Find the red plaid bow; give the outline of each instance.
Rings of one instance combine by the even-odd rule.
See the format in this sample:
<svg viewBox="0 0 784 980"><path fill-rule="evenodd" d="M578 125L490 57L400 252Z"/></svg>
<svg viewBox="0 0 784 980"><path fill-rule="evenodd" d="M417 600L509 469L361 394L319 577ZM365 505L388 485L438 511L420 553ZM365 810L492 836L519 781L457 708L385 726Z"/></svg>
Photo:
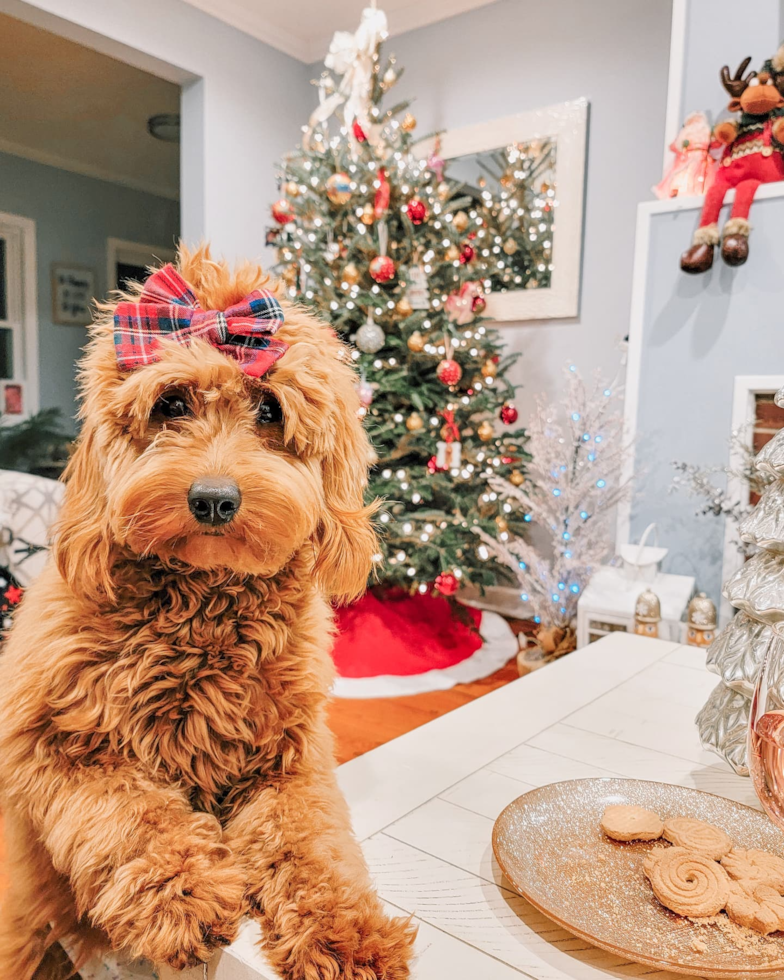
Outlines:
<svg viewBox="0 0 784 980"><path fill-rule="evenodd" d="M194 338L205 340L226 355L238 361L242 370L253 377L260 377L285 353L289 345L272 337L284 321L283 311L274 295L266 290L254 290L239 303L223 311L201 309L190 286L170 263L149 276L138 303L122 302L117 305L114 315L114 340L118 364L122 370L131 370L161 359L160 340L171 340L188 347Z"/></svg>

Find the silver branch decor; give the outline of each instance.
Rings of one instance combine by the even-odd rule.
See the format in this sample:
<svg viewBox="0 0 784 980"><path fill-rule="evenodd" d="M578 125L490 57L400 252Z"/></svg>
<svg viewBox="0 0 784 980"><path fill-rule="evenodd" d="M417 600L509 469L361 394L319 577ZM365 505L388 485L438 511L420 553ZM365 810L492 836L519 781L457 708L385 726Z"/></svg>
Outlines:
<svg viewBox="0 0 784 980"><path fill-rule="evenodd" d="M519 487L498 476L488 477L488 494L496 494L504 501L503 510L508 513L518 510L533 527L532 539L511 536L507 530L494 537L474 528L487 550L514 573L520 585L522 599L532 605L535 621L543 627L568 627L576 616L577 602L591 576L610 550L612 539L610 526L614 508L630 494L630 482L622 482L622 469L629 450L623 443L621 405L622 389L596 379L589 390L573 366L566 369L566 388L562 400L549 406L540 396L528 429L531 458L525 482Z"/></svg>

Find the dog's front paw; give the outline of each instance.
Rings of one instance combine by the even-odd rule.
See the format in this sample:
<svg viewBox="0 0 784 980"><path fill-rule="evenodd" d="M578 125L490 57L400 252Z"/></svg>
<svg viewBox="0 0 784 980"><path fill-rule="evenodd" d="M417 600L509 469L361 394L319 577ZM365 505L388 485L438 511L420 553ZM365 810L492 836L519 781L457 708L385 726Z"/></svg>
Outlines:
<svg viewBox="0 0 784 980"><path fill-rule="evenodd" d="M390 919L378 908L360 913L354 910L336 911L307 936L307 943L295 942L285 958L280 955L284 951L279 946L271 958L287 980L310 980L317 977L321 980L408 980L416 930L407 919Z"/></svg>
<svg viewBox="0 0 784 980"><path fill-rule="evenodd" d="M228 944L235 938L241 918L246 911L244 878L225 846L200 841L179 844L164 852L160 849L153 855L147 854L119 868L91 911L93 922L108 933L113 948L128 950L133 955L180 969L208 960L216 947Z"/></svg>

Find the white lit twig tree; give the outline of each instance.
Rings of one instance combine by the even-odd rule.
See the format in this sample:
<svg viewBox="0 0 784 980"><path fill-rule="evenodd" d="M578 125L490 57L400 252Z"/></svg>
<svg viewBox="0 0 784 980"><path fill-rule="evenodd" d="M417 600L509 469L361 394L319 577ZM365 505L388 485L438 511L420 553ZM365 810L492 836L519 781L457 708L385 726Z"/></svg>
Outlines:
<svg viewBox="0 0 784 980"><path fill-rule="evenodd" d="M607 555L612 541L609 526L614 508L630 493L630 483L622 481L622 468L629 448L624 445L619 407L621 390L596 378L590 390L572 365L566 370L565 391L557 404L548 405L540 396L528 430L531 457L525 481L519 487L496 475L488 479L492 492L504 501L502 510L511 515L516 511L535 529L530 539L512 536L507 529L494 537L479 528L475 530L490 554L512 571L520 583L522 599L532 605L540 635L554 628L560 630L559 653L574 647L572 626L579 597L595 569Z"/></svg>

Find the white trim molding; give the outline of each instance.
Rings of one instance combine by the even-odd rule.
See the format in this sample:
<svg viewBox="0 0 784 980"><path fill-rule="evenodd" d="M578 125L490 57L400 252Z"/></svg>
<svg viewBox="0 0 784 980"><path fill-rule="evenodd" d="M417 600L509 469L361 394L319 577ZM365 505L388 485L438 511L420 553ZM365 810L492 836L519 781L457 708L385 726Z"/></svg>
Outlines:
<svg viewBox="0 0 784 980"><path fill-rule="evenodd" d="M14 352L14 378L9 380L23 385L23 418L38 411L40 406L37 283L36 225L34 220L15 214L0 212L0 231L10 231L16 238L18 247L17 252L19 263L15 272L10 270L11 274L16 276L21 286L18 295L21 307L15 314L22 327L23 345Z"/></svg>
<svg viewBox="0 0 784 980"><path fill-rule="evenodd" d="M574 317L579 313L588 105L586 98L574 100L444 132L440 136L440 154L445 160L499 149L514 143L550 138L556 141L555 166L555 186L557 206L553 237L551 286L547 289L513 290L488 295L485 316L494 321L522 321ZM434 140L422 140L413 151L425 157L434 149Z"/></svg>
<svg viewBox="0 0 784 980"><path fill-rule="evenodd" d="M667 101L665 123L662 172L666 173L673 159L673 154L669 147L681 127L684 116L682 104L683 100L683 87L688 21L687 17L688 0L673 0L672 9Z"/></svg>
<svg viewBox="0 0 784 980"><path fill-rule="evenodd" d="M110 237L107 241L107 292L119 288L116 276L116 267L118 262L126 262L133 265L148 266L157 262L165 263L174 261L176 257L176 250L172 247L148 245L141 243Z"/></svg>
<svg viewBox="0 0 784 980"><path fill-rule="evenodd" d="M728 466L727 493L730 500L748 501L749 483L743 476L746 460L742 451L731 436L750 425L749 434L753 440L753 426L756 415L755 396L759 394L774 394L784 386L784 374L772 375L737 375L734 380L731 426L728 436L730 443ZM726 582L744 564L744 558L737 548L737 528L730 520L725 519L722 569L722 583ZM720 612L722 625L731 619L735 610L723 595Z"/></svg>

